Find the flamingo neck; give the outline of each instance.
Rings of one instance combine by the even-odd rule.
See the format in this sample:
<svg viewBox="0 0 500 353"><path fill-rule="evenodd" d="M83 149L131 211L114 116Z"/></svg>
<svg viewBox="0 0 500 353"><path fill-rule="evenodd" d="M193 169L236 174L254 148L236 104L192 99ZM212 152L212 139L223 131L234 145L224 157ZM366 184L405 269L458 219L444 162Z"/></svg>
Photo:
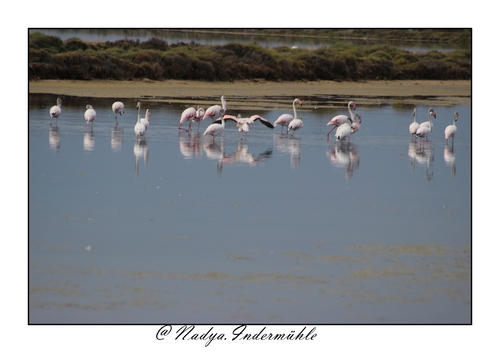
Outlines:
<svg viewBox="0 0 500 353"><path fill-rule="evenodd" d="M295 119L297 119L296 111L295 104L296 101L294 99L293 104L294 118Z"/></svg>
<svg viewBox="0 0 500 353"><path fill-rule="evenodd" d="M353 102L349 102L348 106L348 110L350 114L352 120L354 117L354 115L351 109L351 103Z"/></svg>

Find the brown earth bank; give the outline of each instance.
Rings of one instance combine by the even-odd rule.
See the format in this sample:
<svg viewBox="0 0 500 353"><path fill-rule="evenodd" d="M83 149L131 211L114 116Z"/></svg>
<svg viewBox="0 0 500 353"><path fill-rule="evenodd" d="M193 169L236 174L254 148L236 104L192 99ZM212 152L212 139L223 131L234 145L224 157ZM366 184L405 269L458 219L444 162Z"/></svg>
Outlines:
<svg viewBox="0 0 500 353"><path fill-rule="evenodd" d="M133 99L173 103L201 104L206 105L220 103L220 95L225 96L231 109L275 109L289 106L294 98L300 98L305 105L317 108L345 105L345 100L356 100L356 104L372 105L395 104L420 104L440 106L455 105L470 105L472 85L470 80L434 81L421 80L413 81L376 81L354 82L318 81L304 82L273 82L258 80L250 80L226 82L181 81L177 80L159 81L142 80L138 81L78 81L56 80L29 81L29 93L96 98Z"/></svg>

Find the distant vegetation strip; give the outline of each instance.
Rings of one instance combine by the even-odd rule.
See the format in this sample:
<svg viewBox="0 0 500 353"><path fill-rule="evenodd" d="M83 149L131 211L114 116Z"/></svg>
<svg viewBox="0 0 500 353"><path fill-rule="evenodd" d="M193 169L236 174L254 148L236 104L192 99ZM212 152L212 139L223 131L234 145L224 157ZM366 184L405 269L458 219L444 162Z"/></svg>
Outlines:
<svg viewBox="0 0 500 353"><path fill-rule="evenodd" d="M415 79L442 80L472 79L472 49L448 52L431 51L424 53L413 53L388 45L370 45L358 46L347 44L338 44L314 50L295 49L284 46L273 48L265 48L257 44L247 44L231 43L223 45L201 45L193 42L169 44L164 40L153 37L146 41L132 40L123 40L92 43L74 37L63 41L58 37L50 36L37 32L29 35L28 74L30 80L50 79L85 80L99 79L120 80L132 80L139 79L162 80L175 79L179 80L228 81L248 79L262 79L271 81L322 80L348 81L369 80L411 80Z"/></svg>

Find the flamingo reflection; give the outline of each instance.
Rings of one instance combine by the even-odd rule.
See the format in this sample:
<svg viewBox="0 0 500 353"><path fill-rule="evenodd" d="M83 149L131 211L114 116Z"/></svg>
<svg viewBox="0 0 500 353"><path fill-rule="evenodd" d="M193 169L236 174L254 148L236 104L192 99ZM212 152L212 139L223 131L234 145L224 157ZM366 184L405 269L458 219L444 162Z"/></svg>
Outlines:
<svg viewBox="0 0 500 353"><path fill-rule="evenodd" d="M433 177L433 172L432 168L434 160L434 150L433 146L432 141L422 141L418 142L410 142L409 145L408 154L410 158L412 172L414 171L415 165L426 167L426 177L427 181L431 181Z"/></svg>
<svg viewBox="0 0 500 353"><path fill-rule="evenodd" d="M274 135L274 147L279 151L285 154L290 154L290 162L292 168L298 167L300 163L301 149L301 139L291 139L287 137L289 136L283 135Z"/></svg>
<svg viewBox="0 0 500 353"><path fill-rule="evenodd" d="M356 150L355 146L349 145L336 144L329 150L327 150L326 154L330 161L333 166L341 168L344 168L346 180L351 180L353 176L354 170L359 168L360 162L359 154Z"/></svg>
<svg viewBox="0 0 500 353"><path fill-rule="evenodd" d="M226 155L223 162L228 163L246 163L252 166L255 166L268 159L272 156L272 147L263 152L257 155L254 155L248 152L248 145L245 141L241 141L238 143L237 150L231 155Z"/></svg>
<svg viewBox="0 0 500 353"><path fill-rule="evenodd" d="M453 144L451 147L445 146L444 151L444 160L446 165L451 167L452 175L455 176L456 174L456 165L455 163L456 159L454 151Z"/></svg>
<svg viewBox="0 0 500 353"><path fill-rule="evenodd" d="M187 135L185 134L179 133L179 146L181 154L183 155L185 159L190 159L194 157L199 158L202 156L203 152L202 146L200 142L200 134L191 134Z"/></svg>
<svg viewBox="0 0 500 353"><path fill-rule="evenodd" d="M55 126L51 126L49 130L49 142L50 148L56 151L57 152L59 152L60 148L60 138L59 127Z"/></svg>
<svg viewBox="0 0 500 353"><path fill-rule="evenodd" d="M224 139L222 137L219 143L211 141L209 142L205 142L203 145L204 152L208 159L217 160L217 171L219 176L221 176L222 171L224 163L230 163L230 158L228 159L225 153Z"/></svg>
<svg viewBox="0 0 500 353"><path fill-rule="evenodd" d="M221 138L220 143L209 141L205 142L203 145L203 149L207 158L208 159L215 160L219 160L223 159L225 154L224 153L225 148L224 147L224 142L223 138Z"/></svg>
<svg viewBox="0 0 500 353"><path fill-rule="evenodd" d="M121 151L122 144L123 138L123 128L118 128L118 124L115 124L115 126L112 131L111 134L111 147L114 152L118 152Z"/></svg>
<svg viewBox="0 0 500 353"><path fill-rule="evenodd" d="M139 172L139 161L141 158L144 160L144 164L146 165L148 160L149 154L149 152L146 139L144 138L140 138L138 139L137 139L133 149L135 158L136 158L135 165L135 175L137 176Z"/></svg>
<svg viewBox="0 0 500 353"><path fill-rule="evenodd" d="M86 131L84 134L83 141L84 151L89 152L95 149L95 139L93 134L93 130L92 128L88 129L88 127Z"/></svg>

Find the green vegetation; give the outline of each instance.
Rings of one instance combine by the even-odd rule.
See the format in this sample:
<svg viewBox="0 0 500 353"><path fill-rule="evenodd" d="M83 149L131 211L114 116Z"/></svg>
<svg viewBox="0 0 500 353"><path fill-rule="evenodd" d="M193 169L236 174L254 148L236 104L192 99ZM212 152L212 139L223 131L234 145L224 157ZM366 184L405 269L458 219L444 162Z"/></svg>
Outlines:
<svg viewBox="0 0 500 353"><path fill-rule="evenodd" d="M57 37L36 33L29 35L29 55L28 72L30 80L45 79L89 80L96 79L129 80L138 79L165 80L169 79L215 81L228 81L246 79L262 79L274 81L315 80L388 80L411 79L472 79L472 49L446 52L411 53L393 46L376 44L360 46L345 44L338 44L314 50L294 49L284 46L276 48L265 48L256 44L199 45L193 42L170 44L163 40L154 37L144 42L137 40L125 40L91 43L74 37L64 41ZM435 37L452 39L457 42L470 41L471 30L406 30L403 37L426 37L428 41ZM367 30L349 30L349 36L366 36L374 31ZM385 35L390 37L395 30L386 30ZM307 30L302 30L301 35L307 35Z"/></svg>

